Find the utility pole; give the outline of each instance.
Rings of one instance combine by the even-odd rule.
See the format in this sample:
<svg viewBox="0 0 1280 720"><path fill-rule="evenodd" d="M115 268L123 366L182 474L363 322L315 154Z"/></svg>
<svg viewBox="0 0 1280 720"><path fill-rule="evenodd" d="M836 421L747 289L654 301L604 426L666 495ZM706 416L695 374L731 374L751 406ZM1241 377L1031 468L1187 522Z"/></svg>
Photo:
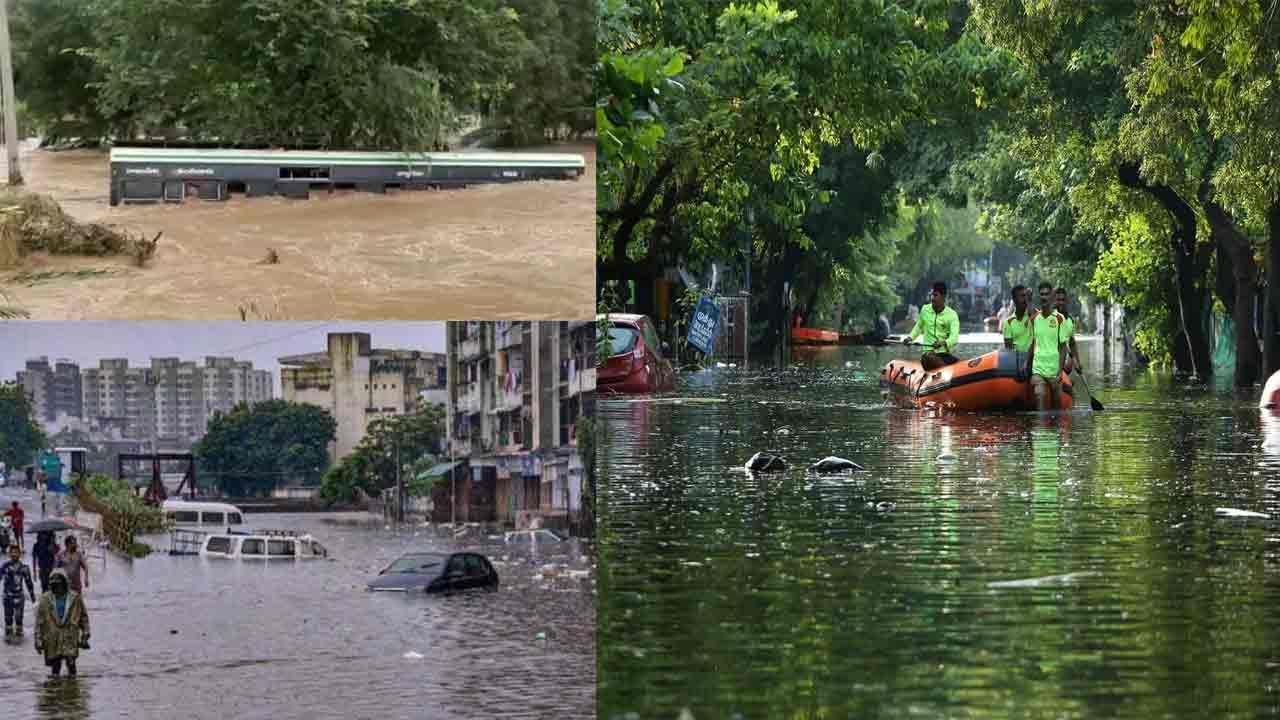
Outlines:
<svg viewBox="0 0 1280 720"><path fill-rule="evenodd" d="M748 364L750 333L751 272L752 252L752 239L751 234L754 223L754 210L751 206L747 210L748 230L745 247L745 284L744 293L745 297L744 312L744 336L743 359L743 371L748 371Z"/></svg>
<svg viewBox="0 0 1280 720"><path fill-rule="evenodd" d="M404 510L405 506L404 487L401 467L399 437L394 439L396 470L397 500L396 518L398 522L404 522Z"/></svg>
<svg viewBox="0 0 1280 720"><path fill-rule="evenodd" d="M8 161L8 181L10 186L21 186L23 182L19 165L18 148L18 135L11 49L8 21L8 4L6 1L0 11L0 88L2 95L4 118L4 139Z"/></svg>

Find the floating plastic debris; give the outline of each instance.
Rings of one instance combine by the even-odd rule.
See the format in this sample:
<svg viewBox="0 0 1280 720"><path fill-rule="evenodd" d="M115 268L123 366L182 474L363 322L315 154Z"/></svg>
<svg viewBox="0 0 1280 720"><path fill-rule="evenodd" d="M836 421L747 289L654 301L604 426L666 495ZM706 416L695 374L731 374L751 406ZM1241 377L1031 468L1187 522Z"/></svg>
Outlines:
<svg viewBox="0 0 1280 720"><path fill-rule="evenodd" d="M1263 513L1233 508L1216 508L1214 513L1218 516L1225 517L1250 518L1255 518L1268 519L1270 515Z"/></svg>
<svg viewBox="0 0 1280 720"><path fill-rule="evenodd" d="M415 651L409 651L403 654L403 658L409 660L419 660L424 658L425 656Z"/></svg>
<svg viewBox="0 0 1280 720"><path fill-rule="evenodd" d="M1092 576L1098 573L1090 571L1079 572L1048 576L1016 580L991 582L987 583L987 588L1031 588L1057 584L1068 584L1082 578Z"/></svg>

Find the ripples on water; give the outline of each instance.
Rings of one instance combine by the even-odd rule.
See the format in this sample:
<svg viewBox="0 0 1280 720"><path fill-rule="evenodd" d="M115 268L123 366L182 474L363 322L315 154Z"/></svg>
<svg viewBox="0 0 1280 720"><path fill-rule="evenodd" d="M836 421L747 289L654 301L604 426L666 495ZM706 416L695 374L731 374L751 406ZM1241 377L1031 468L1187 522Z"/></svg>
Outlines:
<svg viewBox="0 0 1280 720"><path fill-rule="evenodd" d="M559 552L512 551L501 545L479 545L500 573L500 592L461 594L449 597L365 592L363 582L405 550L444 545L430 535L372 525L333 524L316 515L249 516L250 526L305 529L326 543L332 560L267 564L157 555L130 564L115 558L93 561L87 601L92 625L92 649L81 654L78 680L49 681L41 657L32 649L30 605L22 646L1 646L5 670L0 675L0 718L83 718L375 718L595 717L595 611L592 582L563 571L588 567L575 541ZM30 503L30 494L13 496Z"/></svg>
<svg viewBox="0 0 1280 720"><path fill-rule="evenodd" d="M995 717L1251 717L1280 715L1280 420L1259 419L1255 392L1236 397L1226 388L1185 388L1153 375L1091 380L1108 410L1092 415L1082 396L1072 414L928 417L882 406L877 368L900 351L851 348L822 354L800 366L752 373L723 370L686 376L673 397L600 402L606 433L601 449L602 533L600 639L601 717L694 718ZM853 459L869 470L841 476L813 477L803 467L828 454ZM792 463L785 474L748 475L741 466L757 450L776 450ZM1218 506L1270 513L1271 520L1215 518Z"/></svg>

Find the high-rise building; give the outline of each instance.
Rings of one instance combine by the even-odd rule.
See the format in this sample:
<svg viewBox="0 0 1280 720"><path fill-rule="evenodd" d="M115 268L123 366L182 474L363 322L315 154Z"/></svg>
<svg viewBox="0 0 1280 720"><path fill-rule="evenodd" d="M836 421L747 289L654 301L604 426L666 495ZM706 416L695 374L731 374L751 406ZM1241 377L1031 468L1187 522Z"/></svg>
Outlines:
<svg viewBox="0 0 1280 720"><path fill-rule="evenodd" d="M84 418L101 426L122 426L124 437L186 446L203 436L213 412L229 410L240 403L254 404L272 398L271 372L264 370L253 370L251 363L232 359L208 357L204 366L177 358L153 358L149 368L130 368L126 359L109 359L100 361L99 368L83 370L83 396Z"/></svg>
<svg viewBox="0 0 1280 720"><path fill-rule="evenodd" d="M59 359L51 366L46 356L26 361L25 370L18 372L18 380L31 400L37 418L43 422L55 421L59 415L80 417L82 413L82 386L79 366L69 360Z"/></svg>
<svg viewBox="0 0 1280 720"><path fill-rule="evenodd" d="M595 328L592 322L501 321L449 323L447 331L449 358L449 424L451 457L466 463L464 487L454 500L467 511L457 519L472 521L494 521L522 525L532 517L565 522L580 509L582 465L577 449L577 423L583 414L594 413L595 379Z"/></svg>
<svg viewBox="0 0 1280 720"><path fill-rule="evenodd" d="M349 454L363 438L370 423L380 417L402 414L414 410L422 398L432 396L431 391L445 387L445 354L413 350L374 349L368 333L336 333L328 335L328 351L280 358L282 397L288 401L312 404L327 409L337 422L336 440L331 449L331 456L335 461Z"/></svg>

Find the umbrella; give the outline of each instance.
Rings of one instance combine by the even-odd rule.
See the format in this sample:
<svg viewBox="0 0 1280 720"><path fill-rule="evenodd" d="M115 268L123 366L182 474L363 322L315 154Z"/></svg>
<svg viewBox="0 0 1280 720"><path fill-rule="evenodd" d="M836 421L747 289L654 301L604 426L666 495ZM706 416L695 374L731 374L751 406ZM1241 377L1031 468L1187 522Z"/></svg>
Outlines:
<svg viewBox="0 0 1280 720"><path fill-rule="evenodd" d="M33 534L46 531L55 532L80 529L80 526L73 521L58 519L52 519L38 521L26 527L25 534Z"/></svg>

